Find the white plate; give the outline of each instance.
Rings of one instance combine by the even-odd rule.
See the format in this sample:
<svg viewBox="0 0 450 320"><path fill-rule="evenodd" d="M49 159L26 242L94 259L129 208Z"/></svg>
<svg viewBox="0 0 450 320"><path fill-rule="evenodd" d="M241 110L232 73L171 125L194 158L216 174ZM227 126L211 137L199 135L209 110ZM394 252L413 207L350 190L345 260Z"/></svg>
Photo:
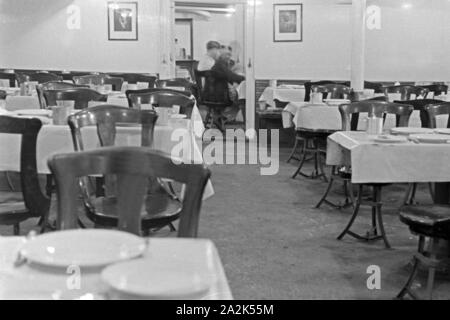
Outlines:
<svg viewBox="0 0 450 320"><path fill-rule="evenodd" d="M183 119L187 118L187 115L183 114L173 114L169 117L172 119Z"/></svg>
<svg viewBox="0 0 450 320"><path fill-rule="evenodd" d="M134 258L142 255L146 248L145 240L132 234L113 230L71 230L67 231L55 232L41 235L30 241L25 243L21 250L21 254L30 262L42 265L57 267L67 267L72 265L76 265L80 267L100 267L113 263Z"/></svg>
<svg viewBox="0 0 450 320"><path fill-rule="evenodd" d="M424 134L433 133L433 129L426 128L422 128L418 127L419 128L409 127L398 127L396 128L391 128L391 130L390 130L392 134L406 135L415 134Z"/></svg>
<svg viewBox="0 0 450 320"><path fill-rule="evenodd" d="M380 135L374 139L375 142L380 143L403 143L409 141L404 137L395 136L389 135Z"/></svg>
<svg viewBox="0 0 450 320"><path fill-rule="evenodd" d="M433 134L419 134L417 135L410 135L410 139L416 141L423 143L443 144L448 143L450 142L450 137L445 135Z"/></svg>
<svg viewBox="0 0 450 320"><path fill-rule="evenodd" d="M102 281L111 287L113 290L130 298L157 299L198 299L204 296L212 285L205 279L205 275L201 271L196 269L194 264L184 263L181 261L178 263L172 263L157 261L150 257L148 258L140 259L121 263L110 266L104 269L101 274Z"/></svg>
<svg viewBox="0 0 450 320"><path fill-rule="evenodd" d="M450 129L444 128L440 129L435 129L435 132L439 134L450 135Z"/></svg>
<svg viewBox="0 0 450 320"><path fill-rule="evenodd" d="M39 109L31 109L27 110L18 110L14 112L18 115L31 116L35 116L50 117L52 116L52 112L51 110Z"/></svg>
<svg viewBox="0 0 450 320"><path fill-rule="evenodd" d="M347 99L325 99L323 100L326 104L331 105L337 105L350 103L351 101Z"/></svg>

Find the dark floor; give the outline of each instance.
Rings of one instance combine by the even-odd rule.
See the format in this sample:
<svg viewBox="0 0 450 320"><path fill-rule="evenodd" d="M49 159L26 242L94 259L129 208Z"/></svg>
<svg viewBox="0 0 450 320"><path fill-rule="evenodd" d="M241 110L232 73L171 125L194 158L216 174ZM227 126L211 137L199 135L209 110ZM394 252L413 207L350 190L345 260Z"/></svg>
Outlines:
<svg viewBox="0 0 450 320"><path fill-rule="evenodd" d="M390 186L384 190L384 212L386 229L393 248L387 251L381 242L365 243L349 238L337 242L336 237L350 218L350 209L340 211L324 207L319 210L313 208L327 185L322 181L303 178L291 179L296 163L286 164L288 150L281 150L280 171L276 176L260 176L259 166L237 165L211 166L215 196L204 202L199 229L200 237L212 239L218 248L234 297L238 299L392 299L403 285L409 273L409 262L416 249L416 239L399 220L396 211L403 196L405 185ZM367 290L367 268L373 265L381 268L381 290ZM435 298L450 298L450 280L438 278ZM365 231L369 221L369 211L365 210L355 227ZM419 202L430 202L426 187L420 189L418 197ZM0 227L0 235L11 235L11 228ZM27 232L37 221L23 224L23 233ZM341 194L338 185L333 196L340 200Z"/></svg>

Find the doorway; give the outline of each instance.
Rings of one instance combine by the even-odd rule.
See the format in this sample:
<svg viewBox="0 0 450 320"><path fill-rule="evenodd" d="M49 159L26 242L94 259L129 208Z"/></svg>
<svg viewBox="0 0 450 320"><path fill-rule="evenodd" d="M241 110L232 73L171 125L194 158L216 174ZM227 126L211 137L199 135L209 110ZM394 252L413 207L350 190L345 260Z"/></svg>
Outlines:
<svg viewBox="0 0 450 320"><path fill-rule="evenodd" d="M232 59L238 66L239 73L245 75L247 81L240 87L239 97L242 111L236 114L235 121L230 122L231 127L254 128L254 85L248 85L248 80L252 79L253 67L251 63L253 52L248 50L254 48L248 43L253 41L253 36L249 37L249 17L247 1L242 0L221 2L212 0L208 1L198 0L194 2L188 1L174 1L174 38L177 42L174 54L177 58L177 65L187 64L180 60L192 60L194 65L206 55L206 45L208 41L215 41L231 49ZM178 74L183 74L178 67Z"/></svg>

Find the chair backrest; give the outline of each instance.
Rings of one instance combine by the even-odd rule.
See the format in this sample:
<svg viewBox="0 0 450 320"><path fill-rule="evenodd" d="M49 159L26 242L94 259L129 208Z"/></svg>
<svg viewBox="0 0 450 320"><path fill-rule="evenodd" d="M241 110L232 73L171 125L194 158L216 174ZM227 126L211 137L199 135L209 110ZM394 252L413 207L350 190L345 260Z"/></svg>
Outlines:
<svg viewBox="0 0 450 320"><path fill-rule="evenodd" d="M11 87L15 87L16 85L16 75L14 73L0 72L0 79L4 79L9 80L9 86Z"/></svg>
<svg viewBox="0 0 450 320"><path fill-rule="evenodd" d="M348 98L352 92L351 88L348 86L341 84L326 84L324 85L316 85L311 87L311 91L314 92L321 93L325 93L324 98L333 99L341 99Z"/></svg>
<svg viewBox="0 0 450 320"><path fill-rule="evenodd" d="M425 106L425 111L427 112L429 120L429 127L431 128L435 128L437 127L436 120L436 116L441 115L449 115L448 124L447 122L447 127L450 128L450 102L441 102L437 104L432 104Z"/></svg>
<svg viewBox="0 0 450 320"><path fill-rule="evenodd" d="M90 75L78 76L74 76L73 79L74 83L78 85L98 86L103 85L112 85L112 90L116 91L120 91L122 87L124 80L122 77L114 77L104 74L92 74Z"/></svg>
<svg viewBox="0 0 450 320"><path fill-rule="evenodd" d="M397 93L401 94L401 96L400 100L402 101L406 101L411 100L411 95L414 94L416 95L416 98L420 96L425 97L428 93L429 90L423 87L419 87L410 85L399 85L395 86L388 86L383 88L383 90L386 96L391 93Z"/></svg>
<svg viewBox="0 0 450 320"><path fill-rule="evenodd" d="M382 83L374 82L364 81L364 89L371 89L375 90L375 93L383 93L383 85Z"/></svg>
<svg viewBox="0 0 450 320"><path fill-rule="evenodd" d="M95 175L115 175L117 179L118 190L117 195L118 228L125 231L140 235L141 211L148 184L149 178L161 178L174 180L185 185L185 189L180 216L180 221L178 229L178 237L197 237L199 217L202 203L203 192L210 175L210 171L202 165L196 164L175 164L171 158L147 148L133 147L114 147L110 148L102 148L91 151L52 156L49 162L49 166L55 177L58 201L57 229L70 229L77 228L77 220L79 187L78 182L80 178Z"/></svg>
<svg viewBox="0 0 450 320"><path fill-rule="evenodd" d="M308 81L304 83L305 91L305 102L309 102L310 100L310 96L312 87L315 86L330 84L338 84L337 82L325 80L323 81L318 81L314 82Z"/></svg>
<svg viewBox="0 0 450 320"><path fill-rule="evenodd" d="M36 89L41 109L45 109L47 106L44 96L43 92L46 90L61 90L81 87L88 88L88 86L78 85L72 84L74 83L60 82L52 81L47 83L39 84L36 88Z"/></svg>
<svg viewBox="0 0 450 320"><path fill-rule="evenodd" d="M384 101L368 100L357 102L347 104L343 104L339 106L339 111L341 115L342 125L342 130L345 131L355 130L355 127L352 127L352 115L362 113L368 113L369 117L374 115L377 117L382 118L386 114L393 114L398 116L397 126L404 127L408 126L410 116L414 109L412 106L408 105L395 103L391 103Z"/></svg>
<svg viewBox="0 0 450 320"><path fill-rule="evenodd" d="M48 212L50 205L50 199L45 196L40 186L37 170L36 155L36 143L38 134L42 126L41 120L35 119L29 119L5 116L0 116L0 133L13 134L18 134L22 136L20 154L20 172L21 186L25 205L32 216L41 217Z"/></svg>
<svg viewBox="0 0 450 320"><path fill-rule="evenodd" d="M111 85L113 91L121 91L124 80L124 79L120 77L116 77L106 76L104 79L104 84L107 85Z"/></svg>
<svg viewBox="0 0 450 320"><path fill-rule="evenodd" d="M89 101L100 101L107 102L107 95L103 95L96 91L88 88L71 88L73 89L57 90L44 90L43 93L45 100L47 106L52 106L56 105L56 101L61 100L71 100L75 101L75 109L84 109L88 107Z"/></svg>
<svg viewBox="0 0 450 320"><path fill-rule="evenodd" d="M73 79L74 83L78 85L89 85L87 86L94 85L102 85L106 84L104 82L105 77L102 75L94 74L90 74L88 75L78 76L74 76Z"/></svg>
<svg viewBox="0 0 450 320"><path fill-rule="evenodd" d="M145 92L129 91L125 92L129 103L129 108L134 108L139 102L145 104L151 104L158 107L163 107L172 108L173 105L180 105L180 113L187 114L191 111L195 104L195 99L190 97L187 92L180 92L175 90L165 89L150 89L146 90L138 90Z"/></svg>
<svg viewBox="0 0 450 320"><path fill-rule="evenodd" d="M425 128L429 128L429 119L427 111L425 109L426 106L432 104L439 104L443 102L441 100L427 99L419 99L417 100L401 101L397 101L397 103L402 104L410 105L414 107L414 110L420 111L421 126Z"/></svg>
<svg viewBox="0 0 450 320"><path fill-rule="evenodd" d="M196 79L196 83L198 90L198 102L207 105L208 103L212 103L216 104L218 103L225 104L231 104L231 100L229 95L228 84L227 80L222 77L218 76L216 72L211 70L205 71L201 71L195 70Z"/></svg>
<svg viewBox="0 0 450 320"><path fill-rule="evenodd" d="M434 84L432 85L425 85L420 87L422 87L429 90L430 93L431 91L435 95L437 96L443 94L448 94L448 86L443 84Z"/></svg>
<svg viewBox="0 0 450 320"><path fill-rule="evenodd" d="M193 83L186 79L182 78L176 78L174 79L157 80L155 84L157 89L158 88L166 88L170 89L170 87L175 87L184 88L184 91L187 91L192 93L193 89Z"/></svg>
<svg viewBox="0 0 450 320"><path fill-rule="evenodd" d="M123 78L122 79L130 84L136 84L139 82L145 82L149 84L149 88L153 88L155 87L155 83L158 78L157 76L147 75L143 74L125 73L115 73L111 76Z"/></svg>
<svg viewBox="0 0 450 320"><path fill-rule="evenodd" d="M119 106L109 105L99 105L79 112L68 117L68 123L71 130L74 147L75 151L84 151L84 145L81 132L81 128L88 126L97 126L97 133L101 147L110 146L114 146L116 134L116 126L118 123L137 124L142 124L141 139L141 145L149 147L153 144L153 134L156 121L158 117L155 111L149 110L137 110Z"/></svg>
<svg viewBox="0 0 450 320"><path fill-rule="evenodd" d="M39 83L40 84L53 81L62 81L62 77L59 76L55 74L46 72L35 72L37 73L25 74L19 74L21 73L16 74L16 78L19 84L29 81L34 81Z"/></svg>

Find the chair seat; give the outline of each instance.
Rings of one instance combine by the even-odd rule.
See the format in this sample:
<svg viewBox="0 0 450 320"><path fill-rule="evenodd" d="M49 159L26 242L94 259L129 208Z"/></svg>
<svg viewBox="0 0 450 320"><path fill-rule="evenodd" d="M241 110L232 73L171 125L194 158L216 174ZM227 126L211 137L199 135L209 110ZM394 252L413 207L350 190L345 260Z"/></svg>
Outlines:
<svg viewBox="0 0 450 320"><path fill-rule="evenodd" d="M450 239L450 206L433 206L405 206L400 209L400 220L409 226L412 232L431 237L436 237L446 239Z"/></svg>
<svg viewBox="0 0 450 320"><path fill-rule="evenodd" d="M143 230L162 227L179 218L182 206L179 200L172 199L169 195L163 193L147 194L145 201L145 207L142 208L141 213L141 225ZM86 207L87 215L94 223L102 226L113 227L117 226L118 221L117 200L115 197L104 198L106 197L98 197L90 201L95 206L95 210L92 210Z"/></svg>
<svg viewBox="0 0 450 320"><path fill-rule="evenodd" d="M7 225L19 223L29 218L30 218L30 214L23 201L22 193L8 192L9 193L4 192L0 192L0 199L2 199L0 205L0 223Z"/></svg>

